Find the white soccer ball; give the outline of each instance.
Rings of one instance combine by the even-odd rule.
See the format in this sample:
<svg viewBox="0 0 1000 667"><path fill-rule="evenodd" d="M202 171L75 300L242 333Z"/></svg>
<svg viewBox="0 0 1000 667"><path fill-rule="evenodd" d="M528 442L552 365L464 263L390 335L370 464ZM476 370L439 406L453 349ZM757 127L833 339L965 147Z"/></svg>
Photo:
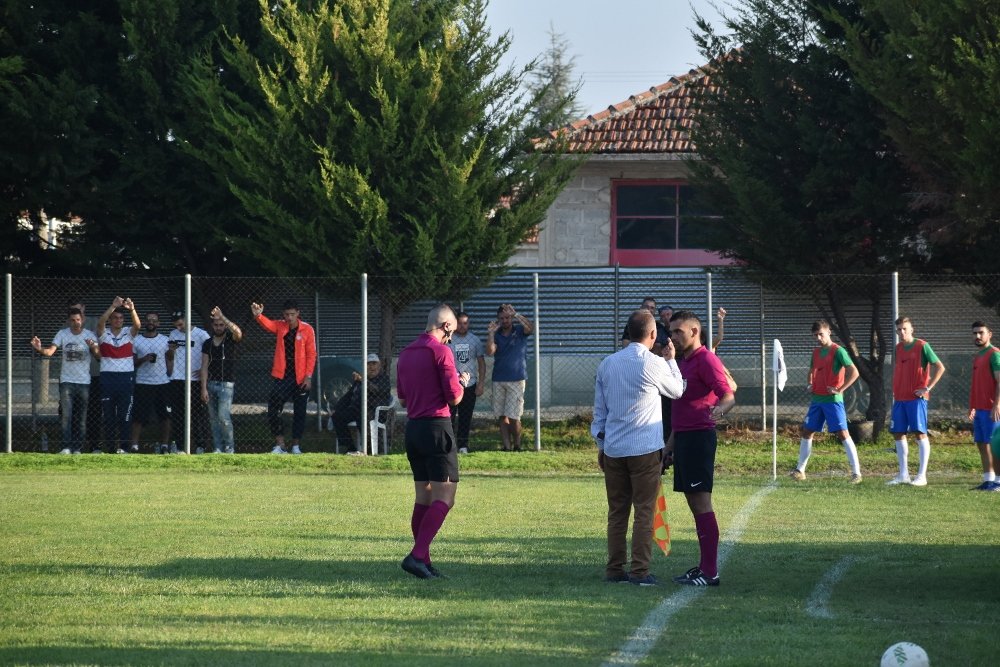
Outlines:
<svg viewBox="0 0 1000 667"><path fill-rule="evenodd" d="M929 667L929 658L926 652L922 647L910 642L899 642L889 647L882 656L881 661L881 667Z"/></svg>

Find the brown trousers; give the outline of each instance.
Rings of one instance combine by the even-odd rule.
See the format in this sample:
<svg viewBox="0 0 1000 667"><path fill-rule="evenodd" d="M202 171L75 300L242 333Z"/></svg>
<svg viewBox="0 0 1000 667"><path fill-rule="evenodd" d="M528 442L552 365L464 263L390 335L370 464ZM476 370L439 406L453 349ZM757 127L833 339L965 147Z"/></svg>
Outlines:
<svg viewBox="0 0 1000 667"><path fill-rule="evenodd" d="M617 577L625 573L625 566L628 556L626 542L630 512L635 507L632 535L630 576L642 579L648 575L652 552L653 519L658 488L661 482L661 449L645 455L619 458L604 457L604 473L608 504L608 560L606 568L606 577Z"/></svg>

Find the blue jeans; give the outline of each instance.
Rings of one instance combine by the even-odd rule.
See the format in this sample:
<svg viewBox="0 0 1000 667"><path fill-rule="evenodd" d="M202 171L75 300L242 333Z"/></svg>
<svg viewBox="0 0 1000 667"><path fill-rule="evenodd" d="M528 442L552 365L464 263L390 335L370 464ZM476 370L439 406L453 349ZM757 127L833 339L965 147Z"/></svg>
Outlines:
<svg viewBox="0 0 1000 667"><path fill-rule="evenodd" d="M80 451L86 439L87 429L87 420L90 386L86 384L70 383L59 383L60 396L62 442L64 447L74 451Z"/></svg>
<svg viewBox="0 0 1000 667"><path fill-rule="evenodd" d="M227 448L234 448L234 432L232 418L232 405L234 390L234 382L208 381L207 385L208 399L207 408L215 450L223 450Z"/></svg>

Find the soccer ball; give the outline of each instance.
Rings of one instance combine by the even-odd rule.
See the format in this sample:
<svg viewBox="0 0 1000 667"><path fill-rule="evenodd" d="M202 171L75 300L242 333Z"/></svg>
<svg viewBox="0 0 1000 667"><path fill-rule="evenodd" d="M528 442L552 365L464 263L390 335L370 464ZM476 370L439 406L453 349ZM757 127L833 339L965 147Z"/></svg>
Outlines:
<svg viewBox="0 0 1000 667"><path fill-rule="evenodd" d="M929 659L927 654L923 648L911 642L899 642L889 647L882 656L881 661L881 667L929 667Z"/></svg>

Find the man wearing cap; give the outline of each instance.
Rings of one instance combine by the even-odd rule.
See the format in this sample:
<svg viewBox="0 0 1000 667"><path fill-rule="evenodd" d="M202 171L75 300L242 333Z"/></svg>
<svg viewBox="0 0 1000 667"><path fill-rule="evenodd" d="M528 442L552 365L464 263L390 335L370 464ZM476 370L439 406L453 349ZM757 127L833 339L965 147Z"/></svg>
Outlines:
<svg viewBox="0 0 1000 667"><path fill-rule="evenodd" d="M196 326L191 326L190 341L186 331L186 321L184 312L178 309L171 314L174 327L168 337L168 349L166 355L168 364L172 364L170 389L171 403L171 430L173 439L183 438L185 414L185 378L191 377L191 437L196 451L203 451L207 440L208 423L205 404L200 400L200 372L202 361L201 347L212 337L206 331ZM191 369L187 369L185 347L191 347ZM173 444L170 449L171 453L177 453L177 449Z"/></svg>
<svg viewBox="0 0 1000 667"><path fill-rule="evenodd" d="M355 371L352 375L352 385L337 402L331 415L337 436L338 448L343 447L346 453L352 455L363 455L364 446L359 452L351 437L348 425L352 422L360 425L361 417L362 375ZM366 370L368 387L367 403L369 420L373 418L376 407L389 404L391 400L390 392L391 388L388 375L382 372L382 366L377 354L372 353L367 356Z"/></svg>
<svg viewBox="0 0 1000 667"><path fill-rule="evenodd" d="M263 315L264 305L259 303L251 303L251 311L258 324L277 338L271 373L273 382L268 402L268 421L276 443L271 454L287 454L283 429L282 411L286 401L293 400L292 445L291 454L301 454L300 443L304 432L307 402L317 358L316 342L314 329L300 319L300 311L296 301L288 298L283 305L281 320L272 320Z"/></svg>

